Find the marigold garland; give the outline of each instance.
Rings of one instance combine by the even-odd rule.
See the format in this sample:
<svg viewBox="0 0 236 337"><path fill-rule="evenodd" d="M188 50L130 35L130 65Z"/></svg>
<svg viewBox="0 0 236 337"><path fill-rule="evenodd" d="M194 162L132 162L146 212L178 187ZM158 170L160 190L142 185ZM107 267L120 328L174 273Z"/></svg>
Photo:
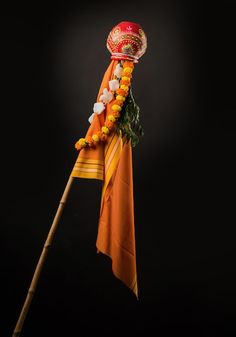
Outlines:
<svg viewBox="0 0 236 337"><path fill-rule="evenodd" d="M120 115L121 110L124 103L128 95L131 83L132 74L134 67L134 63L130 61L124 61L122 65L121 61L120 66L124 68L121 75L121 79L119 79L119 88L115 92L115 97L113 101L111 106L112 112L111 114L107 115L105 123L101 128L101 130L92 135L85 138L81 138L75 143L75 147L78 151L86 147L93 147L97 145L100 141L105 142L107 138L115 128Z"/></svg>

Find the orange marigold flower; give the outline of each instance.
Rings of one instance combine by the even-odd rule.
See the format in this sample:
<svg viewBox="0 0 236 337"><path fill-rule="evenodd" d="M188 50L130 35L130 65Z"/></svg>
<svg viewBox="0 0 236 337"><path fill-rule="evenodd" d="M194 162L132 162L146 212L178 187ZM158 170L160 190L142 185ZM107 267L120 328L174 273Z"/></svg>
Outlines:
<svg viewBox="0 0 236 337"><path fill-rule="evenodd" d="M108 121L105 122L105 126L110 130L112 130L114 127L114 123L108 120Z"/></svg>
<svg viewBox="0 0 236 337"><path fill-rule="evenodd" d="M87 143L85 139L86 138L80 138L76 143L75 145L76 149L80 150L81 148L86 147Z"/></svg>
<svg viewBox="0 0 236 337"><path fill-rule="evenodd" d="M87 136L85 139L86 143L91 143L92 141L92 136Z"/></svg>
<svg viewBox="0 0 236 337"><path fill-rule="evenodd" d="M129 72L123 71L121 75L123 77L125 77L132 78L132 74Z"/></svg>
<svg viewBox="0 0 236 337"><path fill-rule="evenodd" d="M125 80L121 80L120 82L121 86L122 84L128 86L130 85L130 81Z"/></svg>
<svg viewBox="0 0 236 337"><path fill-rule="evenodd" d="M134 68L134 66L133 62L129 61L125 61L123 64L123 68L130 67L130 68Z"/></svg>
<svg viewBox="0 0 236 337"><path fill-rule="evenodd" d="M94 144L92 136L87 136L85 139L86 144L91 147L92 145L93 147L93 142Z"/></svg>
<svg viewBox="0 0 236 337"><path fill-rule="evenodd" d="M79 142L78 140L75 144L76 151L77 150L81 150L82 146L82 145L79 144Z"/></svg>
<svg viewBox="0 0 236 337"><path fill-rule="evenodd" d="M128 92L122 89L117 89L116 92L117 94L122 96L126 97L128 93L126 93Z"/></svg>
<svg viewBox="0 0 236 337"><path fill-rule="evenodd" d="M99 131L98 130L97 135L101 141L101 139L102 133L103 132Z"/></svg>
<svg viewBox="0 0 236 337"><path fill-rule="evenodd" d="M107 135L103 133L102 132L100 137L101 141L105 142L107 139Z"/></svg>

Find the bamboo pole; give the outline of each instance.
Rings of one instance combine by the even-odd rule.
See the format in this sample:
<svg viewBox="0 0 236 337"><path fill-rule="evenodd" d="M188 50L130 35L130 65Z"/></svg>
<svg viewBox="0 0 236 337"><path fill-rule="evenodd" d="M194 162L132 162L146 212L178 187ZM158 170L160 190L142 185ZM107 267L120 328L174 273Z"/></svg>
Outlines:
<svg viewBox="0 0 236 337"><path fill-rule="evenodd" d="M19 317L14 330L12 337L19 337L30 306L32 300L37 287L38 281L44 265L49 249L51 246L55 233L65 205L73 182L74 178L70 176L69 178L61 199L56 213L45 243L39 259L35 270L33 276L26 298Z"/></svg>

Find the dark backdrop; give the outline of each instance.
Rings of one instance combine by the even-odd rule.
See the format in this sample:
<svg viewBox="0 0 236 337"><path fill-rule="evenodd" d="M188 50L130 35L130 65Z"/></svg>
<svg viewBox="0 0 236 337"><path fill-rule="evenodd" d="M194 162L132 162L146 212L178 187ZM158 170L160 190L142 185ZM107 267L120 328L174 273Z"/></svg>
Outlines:
<svg viewBox="0 0 236 337"><path fill-rule="evenodd" d="M141 120L146 133L133 154L138 281L140 297L139 303L130 291L112 275L110 259L97 253L95 247L101 188L101 182L83 179L75 181L22 332L22 337L55 336L89 336L101 334L105 336L216 336L235 336L235 300L235 239L233 234L235 223L235 51L235 1L166 1L151 2L118 1L95 4L85 2L54 2L10 3L1 8L1 195L1 309L1 336L11 336L41 250L77 154L74 148L75 141L85 134L102 76L110 61L110 56L105 46L108 33L116 23L126 20L140 23L148 36L148 49L135 69L133 85L136 101L141 109Z"/></svg>

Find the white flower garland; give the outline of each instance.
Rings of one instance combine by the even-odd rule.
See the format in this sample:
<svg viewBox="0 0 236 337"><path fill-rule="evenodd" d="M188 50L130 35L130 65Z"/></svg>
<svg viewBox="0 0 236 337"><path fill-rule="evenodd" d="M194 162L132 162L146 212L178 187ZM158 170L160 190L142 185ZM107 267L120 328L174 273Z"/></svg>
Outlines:
<svg viewBox="0 0 236 337"><path fill-rule="evenodd" d="M116 79L111 80L108 82L109 86L109 92L107 88L104 88L103 93L100 97L99 100L101 102L98 102L94 103L93 109L93 113L89 118L88 120L90 124L91 124L94 118L95 114L100 115L105 109L107 103L111 102L114 98L114 93L118 88L119 90L119 80L120 80L123 69L120 65L120 63L118 63L114 71L114 77L115 75Z"/></svg>

